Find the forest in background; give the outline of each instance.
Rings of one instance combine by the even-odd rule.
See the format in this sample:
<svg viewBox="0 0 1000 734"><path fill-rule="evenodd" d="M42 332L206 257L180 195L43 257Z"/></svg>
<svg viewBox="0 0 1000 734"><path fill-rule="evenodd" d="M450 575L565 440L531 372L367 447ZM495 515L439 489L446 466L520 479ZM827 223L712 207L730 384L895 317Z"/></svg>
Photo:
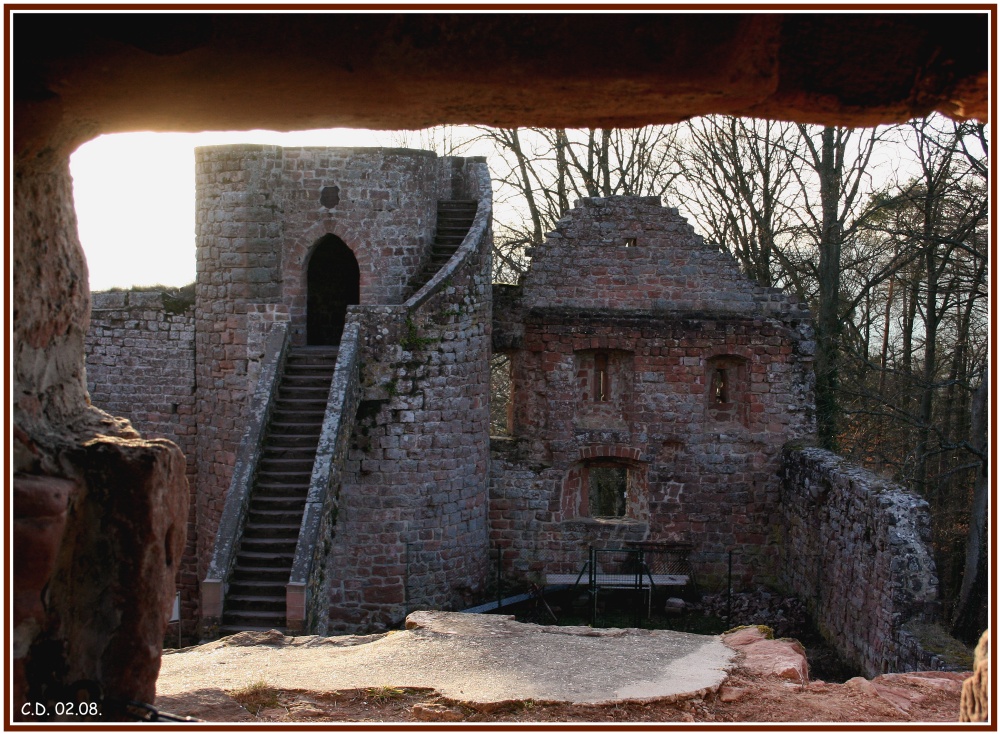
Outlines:
<svg viewBox="0 0 1000 734"><path fill-rule="evenodd" d="M944 618L956 636L972 644L988 623L988 493L989 259L988 132L985 125L933 116L899 125L856 129L718 116L672 125L632 129L442 128L395 134L394 145L432 149L443 155L487 154L494 181L494 279L515 284L528 267L527 248L538 246L580 197L623 195L660 196L665 206L678 207L707 242L732 255L746 274L762 285L781 288L810 304L817 334L816 388L818 443L915 491L930 504ZM494 403L498 431L506 425L504 404ZM501 382L507 367L499 354L494 369Z"/></svg>

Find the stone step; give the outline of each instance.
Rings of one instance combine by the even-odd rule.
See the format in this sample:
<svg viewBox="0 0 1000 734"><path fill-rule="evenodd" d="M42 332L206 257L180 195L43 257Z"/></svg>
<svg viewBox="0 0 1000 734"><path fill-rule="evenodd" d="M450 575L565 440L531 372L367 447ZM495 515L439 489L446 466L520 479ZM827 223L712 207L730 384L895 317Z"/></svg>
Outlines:
<svg viewBox="0 0 1000 734"><path fill-rule="evenodd" d="M244 557L244 554L270 554L293 557L298 538L264 537L248 537L244 536L241 542L241 548L237 558Z"/></svg>
<svg viewBox="0 0 1000 734"><path fill-rule="evenodd" d="M259 470L268 473L274 472L286 474L291 473L299 474L304 472L311 475L313 462L309 459L297 458L268 458L262 457L260 464Z"/></svg>
<svg viewBox="0 0 1000 734"><path fill-rule="evenodd" d="M283 441L286 436L282 435L272 437L268 439L268 444L264 448L261 455L261 460L305 460L311 462L315 459L316 444L319 436L318 432L310 437L311 443L298 443L298 445Z"/></svg>
<svg viewBox="0 0 1000 734"><path fill-rule="evenodd" d="M315 454L320 431L316 430L315 432L309 433L281 433L271 434L267 440L267 450L276 450L287 456L289 451L303 451L308 455Z"/></svg>
<svg viewBox="0 0 1000 734"><path fill-rule="evenodd" d="M306 499L304 494L302 497L276 497L272 495L261 497L255 495L250 504L251 511L266 512L287 512L296 513L298 517L302 517L302 513L306 506Z"/></svg>
<svg viewBox="0 0 1000 734"><path fill-rule="evenodd" d="M265 567L280 570L287 574L287 569L290 569L294 558L294 553L276 553L267 551L253 550L243 550L242 547L237 557L236 565L248 568L254 568Z"/></svg>
<svg viewBox="0 0 1000 734"><path fill-rule="evenodd" d="M325 412L326 406L326 399L316 398L307 396L301 397L276 398L274 408L275 413L309 414L318 413L322 416Z"/></svg>
<svg viewBox="0 0 1000 734"><path fill-rule="evenodd" d="M325 404L327 400L330 388L329 383L324 386L295 386L283 385L279 386L276 400L280 401L289 399L294 400L320 400Z"/></svg>
<svg viewBox="0 0 1000 734"><path fill-rule="evenodd" d="M264 493L273 497L295 498L304 500L309 487L310 474L303 477L296 475L292 478L277 477L269 475L263 479L259 478L255 485L255 491Z"/></svg>
<svg viewBox="0 0 1000 734"><path fill-rule="evenodd" d="M258 522L254 521L250 521L245 525L244 534L244 538L248 539L265 538L287 538L293 536L297 536L300 526L300 522L279 521L271 520Z"/></svg>
<svg viewBox="0 0 1000 734"><path fill-rule="evenodd" d="M294 390L291 394L283 395L277 399L270 418L270 422L295 422L299 416L304 416L302 422L321 422L325 413L328 390L324 389L322 393L318 391L312 391L295 394ZM287 407L284 401L295 401ZM298 406L308 406L312 406L301 410Z"/></svg>
<svg viewBox="0 0 1000 734"><path fill-rule="evenodd" d="M270 427L264 442L276 439L279 443L297 437L312 438L314 445L319 437L323 422L322 417L314 418L307 416L282 414Z"/></svg>
<svg viewBox="0 0 1000 734"><path fill-rule="evenodd" d="M294 525L297 529L301 523L302 511L291 511L279 509L263 509L258 507L251 503L251 507L248 510L248 522L256 526L274 526L278 525L283 526Z"/></svg>
<svg viewBox="0 0 1000 734"><path fill-rule="evenodd" d="M329 391L330 384L332 375L318 375L310 373L296 374L288 374L286 373L282 379L280 387L293 390L303 388L324 388Z"/></svg>
<svg viewBox="0 0 1000 734"><path fill-rule="evenodd" d="M269 600L279 597L283 602L285 598L285 586L288 582L288 577L273 581L256 580L252 581L231 581L229 585L229 593L232 598L239 598L243 601L254 601L258 599Z"/></svg>
<svg viewBox="0 0 1000 734"><path fill-rule="evenodd" d="M280 433L289 433L285 428L301 426L305 429L303 435L314 431L318 431L322 425L323 417L317 414L317 418L307 417L295 412L283 411L279 411L273 414L269 426L269 433L275 433L274 428L277 427Z"/></svg>
<svg viewBox="0 0 1000 734"><path fill-rule="evenodd" d="M283 609L281 614L263 611L231 611L226 610L223 615L223 624L219 629L233 629L240 631L251 629L257 630L284 629L286 622Z"/></svg>
<svg viewBox="0 0 1000 734"><path fill-rule="evenodd" d="M320 364L309 362L303 363L294 363L286 365L285 373L282 378L305 376L314 376L323 377L328 379L332 377L335 367L334 363L324 363Z"/></svg>
<svg viewBox="0 0 1000 734"><path fill-rule="evenodd" d="M271 614L284 615L286 604L285 583L256 587L250 584L234 584L230 584L230 590L224 608L225 613L238 614L248 612L266 612Z"/></svg>
<svg viewBox="0 0 1000 734"><path fill-rule="evenodd" d="M273 582L282 584L282 589L288 581L292 559L288 558L288 562L271 566L255 565L250 564L251 559L239 556L234 567L230 582L232 589L232 584L239 582L249 583L266 582Z"/></svg>

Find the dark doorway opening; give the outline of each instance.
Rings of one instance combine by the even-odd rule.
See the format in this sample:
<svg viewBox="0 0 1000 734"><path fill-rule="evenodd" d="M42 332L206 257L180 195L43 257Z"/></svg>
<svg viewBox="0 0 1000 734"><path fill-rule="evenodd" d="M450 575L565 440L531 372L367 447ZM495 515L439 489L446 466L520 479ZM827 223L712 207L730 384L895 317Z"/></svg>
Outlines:
<svg viewBox="0 0 1000 734"><path fill-rule="evenodd" d="M327 234L317 242L308 263L307 276L307 345L330 345L339 344L344 329L347 306L360 303L360 270L354 254L344 242L334 235Z"/></svg>

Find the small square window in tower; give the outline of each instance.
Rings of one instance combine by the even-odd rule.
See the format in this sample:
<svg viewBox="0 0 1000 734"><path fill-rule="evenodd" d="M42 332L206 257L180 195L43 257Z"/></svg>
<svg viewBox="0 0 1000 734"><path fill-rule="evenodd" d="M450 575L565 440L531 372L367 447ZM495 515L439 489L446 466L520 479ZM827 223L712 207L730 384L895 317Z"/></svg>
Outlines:
<svg viewBox="0 0 1000 734"><path fill-rule="evenodd" d="M620 466L590 466L587 471L589 496L589 512L591 517L598 518L605 518L624 517L626 513L626 501L628 490L628 468Z"/></svg>

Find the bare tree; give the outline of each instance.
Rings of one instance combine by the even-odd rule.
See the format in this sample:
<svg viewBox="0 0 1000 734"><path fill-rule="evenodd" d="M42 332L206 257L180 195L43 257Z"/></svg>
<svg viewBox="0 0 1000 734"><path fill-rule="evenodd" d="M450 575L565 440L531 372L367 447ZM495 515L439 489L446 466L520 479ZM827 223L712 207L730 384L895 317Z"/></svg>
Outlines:
<svg viewBox="0 0 1000 734"><path fill-rule="evenodd" d="M792 288L802 297L806 296L801 264L797 263L789 239L792 231L793 209L801 200L792 168L799 163L793 153L797 130L791 123L715 116L696 119L685 126L683 185L677 195L709 240L736 257L745 273L764 286L784 285Z"/></svg>
<svg viewBox="0 0 1000 734"><path fill-rule="evenodd" d="M663 125L635 129L602 129L580 130L539 128L511 129L480 128L479 140L490 142L496 154L491 160L495 186L495 260L498 264L497 279L503 282L514 282L527 266L524 248L543 243L545 236L567 212L573 200L584 197L620 195L666 196L680 173L676 159L677 129Z"/></svg>

